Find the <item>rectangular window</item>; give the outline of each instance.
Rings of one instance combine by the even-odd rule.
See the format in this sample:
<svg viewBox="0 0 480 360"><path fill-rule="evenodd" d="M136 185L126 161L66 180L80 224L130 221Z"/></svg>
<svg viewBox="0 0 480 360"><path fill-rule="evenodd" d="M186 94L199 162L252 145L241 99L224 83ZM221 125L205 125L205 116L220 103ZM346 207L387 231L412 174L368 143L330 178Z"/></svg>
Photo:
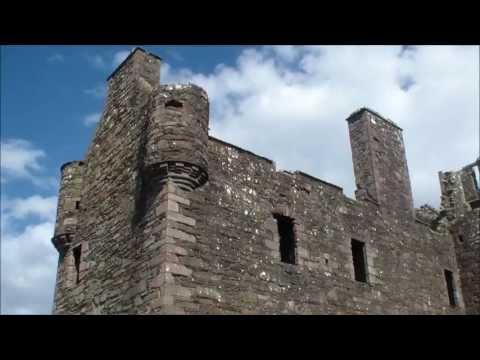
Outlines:
<svg viewBox="0 0 480 360"><path fill-rule="evenodd" d="M76 201L75 204L75 209L78 209L76 210L80 209L80 201Z"/></svg>
<svg viewBox="0 0 480 360"><path fill-rule="evenodd" d="M452 272L448 270L444 270L444 272L446 283L449 300L450 306L454 307L457 305L456 296L456 292L454 283L453 274Z"/></svg>
<svg viewBox="0 0 480 360"><path fill-rule="evenodd" d="M285 263L294 264L296 263L295 252L295 244L294 223L293 219L279 214L274 214L274 218L276 219L277 223L280 240L280 249L281 261Z"/></svg>
<svg viewBox="0 0 480 360"><path fill-rule="evenodd" d="M367 269L367 265L365 247L365 243L354 239L352 239L351 242L352 254L353 260L354 272L355 280L361 282L368 282Z"/></svg>
<svg viewBox="0 0 480 360"><path fill-rule="evenodd" d="M79 276L80 271L81 253L81 244L73 249L74 262L76 271L76 283L77 285L80 281Z"/></svg>

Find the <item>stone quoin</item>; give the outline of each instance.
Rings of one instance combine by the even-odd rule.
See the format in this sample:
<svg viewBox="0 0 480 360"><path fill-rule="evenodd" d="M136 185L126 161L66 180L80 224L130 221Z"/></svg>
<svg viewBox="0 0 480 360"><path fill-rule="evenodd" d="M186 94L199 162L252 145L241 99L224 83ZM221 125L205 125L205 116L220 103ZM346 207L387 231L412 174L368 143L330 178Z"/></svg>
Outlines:
<svg viewBox="0 0 480 360"><path fill-rule="evenodd" d="M439 173L442 195L441 208L414 208L402 132L396 124L368 108L359 109L347 118L357 187L354 200L345 196L341 188L299 171L277 171L272 161L209 135L209 101L207 93L196 85L160 85L160 58L136 47L108 79L108 95L102 116L84 160L66 163L62 167L55 233L52 241L59 253L54 309L54 314L480 314L480 191L475 172L480 164L480 159L460 170Z"/></svg>

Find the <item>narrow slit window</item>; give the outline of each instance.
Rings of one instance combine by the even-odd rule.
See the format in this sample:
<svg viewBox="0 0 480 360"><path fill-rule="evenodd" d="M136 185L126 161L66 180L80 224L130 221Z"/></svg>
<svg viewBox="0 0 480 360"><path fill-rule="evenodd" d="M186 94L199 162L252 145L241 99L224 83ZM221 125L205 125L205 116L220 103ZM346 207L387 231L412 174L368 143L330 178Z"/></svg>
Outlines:
<svg viewBox="0 0 480 360"><path fill-rule="evenodd" d="M446 283L449 301L450 306L455 307L457 304L456 295L456 291L452 272L448 270L444 270L444 272Z"/></svg>
<svg viewBox="0 0 480 360"><path fill-rule="evenodd" d="M293 219L289 217L277 214L274 214L274 218L276 219L277 223L280 240L280 254L282 262L292 264L296 264L295 249L295 244L294 223Z"/></svg>
<svg viewBox="0 0 480 360"><path fill-rule="evenodd" d="M462 235L460 233L458 236L458 241L461 243L465 242L464 241L464 239Z"/></svg>
<svg viewBox="0 0 480 360"><path fill-rule="evenodd" d="M352 239L351 242L352 254L354 270L354 276L356 281L368 283L367 268L366 254L365 247L365 243L354 239Z"/></svg>
<svg viewBox="0 0 480 360"><path fill-rule="evenodd" d="M80 281L80 276L79 278L80 271L81 253L81 245L74 248L73 249L74 262L76 273L76 283L77 285Z"/></svg>
<svg viewBox="0 0 480 360"><path fill-rule="evenodd" d="M80 201L75 201L75 209L78 209L76 210L80 209Z"/></svg>

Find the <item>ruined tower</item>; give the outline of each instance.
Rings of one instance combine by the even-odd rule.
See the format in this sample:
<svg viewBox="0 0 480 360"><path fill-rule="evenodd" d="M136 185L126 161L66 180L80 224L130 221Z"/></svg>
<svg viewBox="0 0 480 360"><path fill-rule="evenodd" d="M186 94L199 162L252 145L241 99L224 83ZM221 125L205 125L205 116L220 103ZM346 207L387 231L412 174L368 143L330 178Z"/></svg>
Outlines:
<svg viewBox="0 0 480 360"><path fill-rule="evenodd" d="M54 241L61 254L57 279L56 312L63 313L64 303L69 303L69 310L89 313L134 312L135 307L153 309L168 308L168 295L154 291L145 299L139 296L146 288L153 289L165 272L159 265L168 266L168 259L175 257L174 236L190 239L181 229L190 226L194 221L179 213L179 205L187 207L188 200L183 200L177 193L191 191L203 185L208 180L208 162L207 158L209 105L205 91L194 85L160 85L160 58L137 47L108 78L108 95L104 112L84 161L64 165L56 231ZM161 280L168 284L174 281L167 276ZM106 306L104 297L107 292L109 297ZM76 228L82 228L80 235L75 233ZM167 304L158 300L167 298ZM76 217L83 210L82 217ZM152 245L152 236L156 242Z"/></svg>
<svg viewBox="0 0 480 360"><path fill-rule="evenodd" d="M469 302L478 292L474 280L464 288L469 279L476 279L479 270L471 259L478 255L478 243L470 227L474 223L473 214L462 227L464 236L472 236L471 247L459 250L444 226L439 226L438 212L414 210L401 129L369 109L361 109L348 118L357 186L357 199L349 199L340 187L299 171L277 171L274 161L208 135L209 102L206 92L196 85L160 84L161 58L136 47L108 79L108 94L103 113L84 160L66 163L61 170L62 176L55 233L52 240L59 252L54 314L463 314L468 309L478 312ZM448 210L451 221L459 218L459 211L470 214L478 202L469 192L453 210Z"/></svg>
<svg viewBox="0 0 480 360"><path fill-rule="evenodd" d="M473 163L464 167L458 171L439 172L440 183L442 195L441 209L441 214L447 218L449 223L449 229L452 235L457 255L466 309L468 314L480 314L480 188L479 179L476 178L475 168L478 174L480 163L480 158Z"/></svg>
<svg viewBox="0 0 480 360"><path fill-rule="evenodd" d="M61 174L60 189L58 198L57 215L55 227L55 232L52 241L59 253L59 262L56 292L61 292L71 287L78 282L80 253L79 240L77 234L77 226L81 204L81 195L83 179L84 166L84 162L80 161L74 161L64 164L61 168Z"/></svg>
<svg viewBox="0 0 480 360"><path fill-rule="evenodd" d="M388 209L401 215L408 214L413 216L413 199L401 128L394 123L368 108L362 108L346 118L349 124L350 138L357 189L355 194L358 199L372 201L379 204L382 209Z"/></svg>

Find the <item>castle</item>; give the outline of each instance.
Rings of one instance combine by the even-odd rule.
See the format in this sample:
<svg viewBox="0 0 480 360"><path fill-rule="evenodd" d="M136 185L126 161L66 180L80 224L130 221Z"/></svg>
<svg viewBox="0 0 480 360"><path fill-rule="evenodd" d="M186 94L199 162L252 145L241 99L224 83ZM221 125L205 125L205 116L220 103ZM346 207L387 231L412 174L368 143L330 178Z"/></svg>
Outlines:
<svg viewBox="0 0 480 360"><path fill-rule="evenodd" d="M441 211L428 207L414 208L401 128L368 108L359 109L347 118L357 187L354 200L344 195L342 188L301 172L277 171L271 160L208 135L209 101L205 91L194 85L160 85L160 58L136 47L108 79L108 96L102 117L84 160L66 163L61 168L61 182L55 231L52 241L59 253L54 309L54 314L480 314L480 190L473 169L480 165L480 159L458 171L439 173L442 194Z"/></svg>

